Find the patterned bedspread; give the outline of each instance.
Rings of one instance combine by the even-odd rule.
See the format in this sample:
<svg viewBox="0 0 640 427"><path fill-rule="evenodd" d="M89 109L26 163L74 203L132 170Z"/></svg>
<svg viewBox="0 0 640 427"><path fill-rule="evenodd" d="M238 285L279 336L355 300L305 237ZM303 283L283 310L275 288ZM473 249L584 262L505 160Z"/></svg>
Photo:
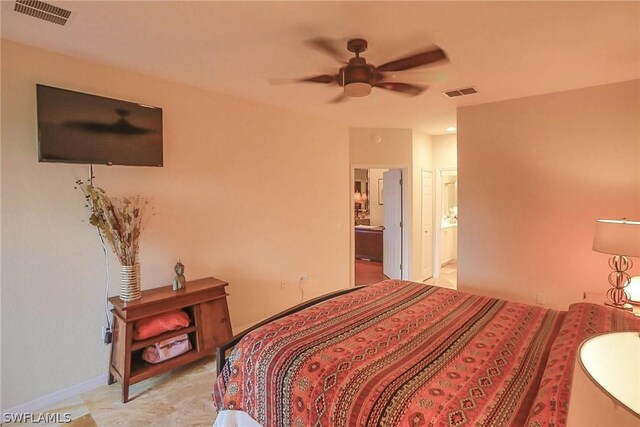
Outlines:
<svg viewBox="0 0 640 427"><path fill-rule="evenodd" d="M245 336L232 352L214 388L214 399L219 409L238 409L246 412L264 426L453 426L466 425L505 426L509 425L564 426L575 352L584 337L606 330L640 329L640 321L617 310L586 304L574 305L567 313L410 282L388 280L330 300L264 326Z"/></svg>

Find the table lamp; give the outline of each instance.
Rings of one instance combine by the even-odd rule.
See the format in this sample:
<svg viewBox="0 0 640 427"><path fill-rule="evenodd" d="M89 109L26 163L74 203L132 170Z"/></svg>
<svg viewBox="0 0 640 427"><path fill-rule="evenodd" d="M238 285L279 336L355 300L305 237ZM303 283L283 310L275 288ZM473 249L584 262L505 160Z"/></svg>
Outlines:
<svg viewBox="0 0 640 427"><path fill-rule="evenodd" d="M629 282L625 290L629 298L629 303L636 305L640 305L640 276L633 276Z"/></svg>
<svg viewBox="0 0 640 427"><path fill-rule="evenodd" d="M597 219L593 242L593 250L599 252L613 255L609 260L609 265L613 271L608 275L608 280L612 287L606 293L609 300L606 304L617 308L632 309L626 305L629 298L625 290L630 281L630 275L626 272L633 267L633 263L630 257L640 257L640 221L622 219L622 220Z"/></svg>

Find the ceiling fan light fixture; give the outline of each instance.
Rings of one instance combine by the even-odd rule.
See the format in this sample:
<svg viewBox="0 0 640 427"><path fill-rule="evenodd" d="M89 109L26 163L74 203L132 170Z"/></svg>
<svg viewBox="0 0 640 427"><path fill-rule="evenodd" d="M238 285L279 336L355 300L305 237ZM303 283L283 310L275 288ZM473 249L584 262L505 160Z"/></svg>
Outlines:
<svg viewBox="0 0 640 427"><path fill-rule="evenodd" d="M373 87L367 82L352 82L344 86L344 92L346 96L353 97L361 97L369 95Z"/></svg>
<svg viewBox="0 0 640 427"><path fill-rule="evenodd" d="M341 71L341 75L343 83L345 96L353 97L362 97L370 94L372 87L372 67L369 66L363 58L352 58L348 66L344 67Z"/></svg>

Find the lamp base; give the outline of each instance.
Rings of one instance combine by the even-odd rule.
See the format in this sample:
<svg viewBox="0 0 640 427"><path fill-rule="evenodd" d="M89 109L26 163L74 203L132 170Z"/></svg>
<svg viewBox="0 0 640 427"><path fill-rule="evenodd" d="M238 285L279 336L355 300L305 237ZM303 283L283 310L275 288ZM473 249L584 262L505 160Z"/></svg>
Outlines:
<svg viewBox="0 0 640 427"><path fill-rule="evenodd" d="M624 288L627 286L630 281L630 276L626 271L633 267L633 262L627 256L621 255L614 255L609 260L609 265L613 271L609 274L608 279L611 286L606 293L608 300L606 304L613 307L623 309L628 306L627 302L629 298Z"/></svg>
<svg viewBox="0 0 640 427"><path fill-rule="evenodd" d="M608 301L605 301L605 305L608 306L624 310L629 311L633 311L633 306L627 303L626 303L619 305L616 304Z"/></svg>

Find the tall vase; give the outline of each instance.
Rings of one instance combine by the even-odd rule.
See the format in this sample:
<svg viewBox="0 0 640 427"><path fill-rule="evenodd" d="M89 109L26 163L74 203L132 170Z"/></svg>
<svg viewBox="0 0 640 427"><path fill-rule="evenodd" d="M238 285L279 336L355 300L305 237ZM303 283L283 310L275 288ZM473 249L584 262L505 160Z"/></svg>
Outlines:
<svg viewBox="0 0 640 427"><path fill-rule="evenodd" d="M120 266L120 291L119 296L121 300L127 302L136 300L141 298L140 281L140 267L139 263L134 263L136 264L127 266L123 265Z"/></svg>

